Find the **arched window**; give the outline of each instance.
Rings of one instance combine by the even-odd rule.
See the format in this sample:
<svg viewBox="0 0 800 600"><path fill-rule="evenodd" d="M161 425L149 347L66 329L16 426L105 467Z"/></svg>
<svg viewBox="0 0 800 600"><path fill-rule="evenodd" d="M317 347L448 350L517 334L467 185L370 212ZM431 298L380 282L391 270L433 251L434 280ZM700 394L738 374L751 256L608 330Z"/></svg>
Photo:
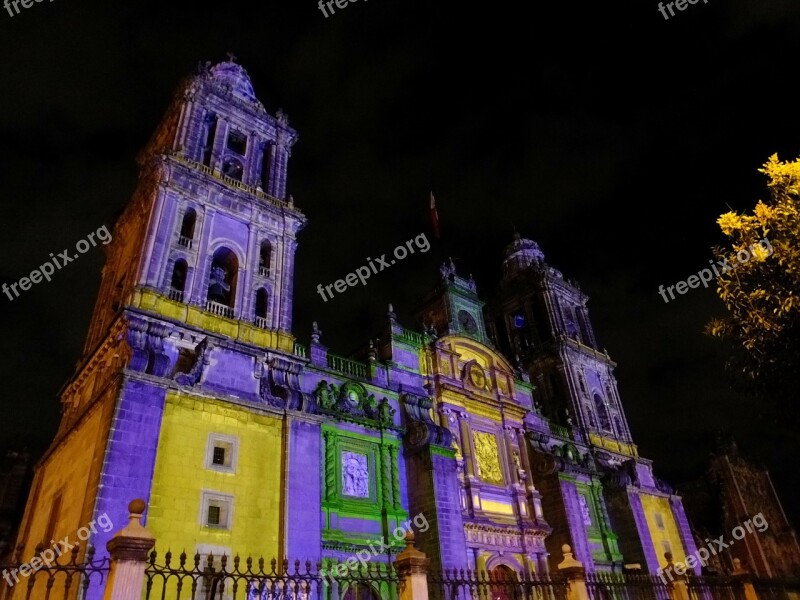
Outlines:
<svg viewBox="0 0 800 600"><path fill-rule="evenodd" d="M269 185L271 176L272 164L272 144L266 143L264 146L262 162L262 170L260 179L263 190L268 192L270 188Z"/></svg>
<svg viewBox="0 0 800 600"><path fill-rule="evenodd" d="M268 292L263 288L259 288L256 293L255 304L255 319L256 325L262 328L267 328Z"/></svg>
<svg viewBox="0 0 800 600"><path fill-rule="evenodd" d="M584 312L584 308L578 308L576 312L579 327L582 340L583 343L588 346L592 346L589 328Z"/></svg>
<svg viewBox="0 0 800 600"><path fill-rule="evenodd" d="M584 406L584 412L586 416L587 422L589 427L593 429L597 429L597 423L595 418L594 413L590 405L587 402Z"/></svg>
<svg viewBox="0 0 800 600"><path fill-rule="evenodd" d="M242 162L238 159L233 157L228 157L223 161L222 174L238 181L242 180L244 169Z"/></svg>
<svg viewBox="0 0 800 600"><path fill-rule="evenodd" d="M228 248L222 247L215 252L213 256L210 270L207 296L208 302L207 309L218 315L232 318L236 294L236 287L238 272L238 260L235 254Z"/></svg>
<svg viewBox="0 0 800 600"><path fill-rule="evenodd" d="M620 417L615 415L613 418L614 425L616 434L620 437L624 438L625 434L622 427Z"/></svg>
<svg viewBox="0 0 800 600"><path fill-rule="evenodd" d="M191 248L194 235L196 220L196 211L192 208L188 208L184 214L182 221L179 239L179 245L186 247Z"/></svg>
<svg viewBox="0 0 800 600"><path fill-rule="evenodd" d="M566 334L569 338L574 340L578 340L578 328L576 322L574 310L572 306L567 306L564 310L564 316L565 330Z"/></svg>
<svg viewBox="0 0 800 600"><path fill-rule="evenodd" d="M579 373L578 376L579 386L582 393L585 394L587 393L585 382L583 375Z"/></svg>
<svg viewBox="0 0 800 600"><path fill-rule="evenodd" d="M601 396L596 392L594 395L594 402L600 427L603 431L610 432L611 428L608 411L607 407Z"/></svg>
<svg viewBox="0 0 800 600"><path fill-rule="evenodd" d="M174 265L171 280L171 286L169 292L169 297L182 303L185 287L187 271L187 262L183 259L178 259Z"/></svg>
<svg viewBox="0 0 800 600"><path fill-rule="evenodd" d="M211 162L213 151L214 142L216 135L217 118L212 114L207 114L204 121L205 135L205 142L202 151L202 161L205 166L211 166Z"/></svg>
<svg viewBox="0 0 800 600"><path fill-rule="evenodd" d="M263 240L260 246L259 261L259 272L262 276L269 277L270 273L272 249L271 243L267 240Z"/></svg>
<svg viewBox="0 0 800 600"><path fill-rule="evenodd" d="M375 591L372 587L365 583L357 583L353 582L348 587L347 591L345 592L343 600L380 600L380 596Z"/></svg>

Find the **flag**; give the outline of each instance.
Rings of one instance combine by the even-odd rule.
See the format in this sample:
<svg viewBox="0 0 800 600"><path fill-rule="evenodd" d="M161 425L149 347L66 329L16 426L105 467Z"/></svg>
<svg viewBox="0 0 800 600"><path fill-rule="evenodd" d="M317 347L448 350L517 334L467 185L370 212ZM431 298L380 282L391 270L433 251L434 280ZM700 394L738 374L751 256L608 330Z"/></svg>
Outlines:
<svg viewBox="0 0 800 600"><path fill-rule="evenodd" d="M436 203L434 195L432 191L430 193L430 215L431 223L433 234L435 238L439 239L441 235L438 213L436 207Z"/></svg>

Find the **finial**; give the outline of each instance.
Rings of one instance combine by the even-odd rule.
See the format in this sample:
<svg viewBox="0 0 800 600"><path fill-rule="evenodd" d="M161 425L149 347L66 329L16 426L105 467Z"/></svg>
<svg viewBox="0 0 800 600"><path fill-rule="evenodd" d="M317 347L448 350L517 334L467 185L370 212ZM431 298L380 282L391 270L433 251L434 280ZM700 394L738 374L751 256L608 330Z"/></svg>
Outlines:
<svg viewBox="0 0 800 600"><path fill-rule="evenodd" d="M560 570L569 569L583 566L581 562L575 559L573 554L572 549L569 544L563 544L561 548L562 550L563 558L562 562L557 565Z"/></svg>
<svg viewBox="0 0 800 600"><path fill-rule="evenodd" d="M236 63L237 57L231 52L227 52L226 54L228 58L228 62Z"/></svg>
<svg viewBox="0 0 800 600"><path fill-rule="evenodd" d="M372 339L369 340L369 344L368 357L370 362L375 362L377 359L377 351L374 344Z"/></svg>
<svg viewBox="0 0 800 600"><path fill-rule="evenodd" d="M312 342L316 344L319 343L320 338L322 334L322 332L319 328L317 321L312 321L312 333L311 338Z"/></svg>

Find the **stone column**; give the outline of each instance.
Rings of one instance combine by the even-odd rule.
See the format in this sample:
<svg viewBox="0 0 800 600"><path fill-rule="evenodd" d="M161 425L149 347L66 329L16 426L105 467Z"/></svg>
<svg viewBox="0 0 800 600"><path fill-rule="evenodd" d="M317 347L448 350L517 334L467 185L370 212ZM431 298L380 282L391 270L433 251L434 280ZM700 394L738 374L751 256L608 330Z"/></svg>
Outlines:
<svg viewBox="0 0 800 600"><path fill-rule="evenodd" d="M476 475L474 465L474 449L472 443L471 429L467 420L466 412L458 412L459 425L461 434L461 450L467 470L467 474L474 477Z"/></svg>
<svg viewBox="0 0 800 600"><path fill-rule="evenodd" d="M574 558L571 547L565 543L562 547L564 559L558 565L559 572L566 576L568 583L568 600L589 600L589 597L585 579L585 570L582 563Z"/></svg>
<svg viewBox="0 0 800 600"><path fill-rule="evenodd" d="M414 545L414 533L410 530L405 534L406 547L396 558L395 565L400 581L400 600L428 600L428 593L427 576L429 561L425 553L416 549Z"/></svg>
<svg viewBox="0 0 800 600"><path fill-rule="evenodd" d="M141 600L148 554L155 544L155 538L149 531L142 526L140 520L146 508L145 500L137 499L131 502L128 507L130 521L125 528L116 533L106 545L111 557L111 564L104 595L104 600Z"/></svg>

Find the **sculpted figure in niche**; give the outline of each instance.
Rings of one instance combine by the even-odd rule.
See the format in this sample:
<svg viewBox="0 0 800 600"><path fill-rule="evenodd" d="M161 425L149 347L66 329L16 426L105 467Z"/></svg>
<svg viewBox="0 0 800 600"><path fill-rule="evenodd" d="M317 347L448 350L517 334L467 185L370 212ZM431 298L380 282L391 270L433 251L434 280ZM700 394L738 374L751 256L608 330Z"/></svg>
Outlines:
<svg viewBox="0 0 800 600"><path fill-rule="evenodd" d="M369 498L369 476L367 464L367 456L350 452L343 452L342 457L342 486L344 495L365 498Z"/></svg>

